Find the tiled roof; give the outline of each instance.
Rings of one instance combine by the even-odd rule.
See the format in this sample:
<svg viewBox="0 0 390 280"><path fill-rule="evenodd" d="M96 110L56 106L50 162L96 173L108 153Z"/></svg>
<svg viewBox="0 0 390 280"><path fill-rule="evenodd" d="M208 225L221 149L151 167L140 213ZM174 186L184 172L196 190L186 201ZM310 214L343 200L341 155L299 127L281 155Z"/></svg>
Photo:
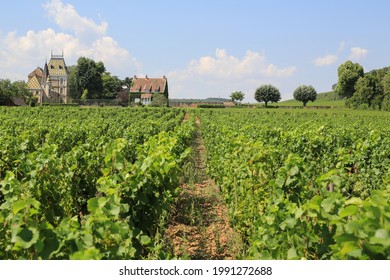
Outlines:
<svg viewBox="0 0 390 280"><path fill-rule="evenodd" d="M37 76L34 76L28 80L27 85L30 90L34 90L41 89L40 80L38 79L42 79Z"/></svg>
<svg viewBox="0 0 390 280"><path fill-rule="evenodd" d="M61 57L52 57L49 62L48 65L49 75L52 76L67 76L68 74L68 73L64 59Z"/></svg>
<svg viewBox="0 0 390 280"><path fill-rule="evenodd" d="M28 75L28 77L29 79L35 76L40 77L38 78L42 78L44 77L44 73L42 68L38 67Z"/></svg>
<svg viewBox="0 0 390 280"><path fill-rule="evenodd" d="M167 83L167 79L165 78L139 78L135 77L133 80L133 84L130 89L130 92L137 92L146 93L150 92L157 93L164 93Z"/></svg>

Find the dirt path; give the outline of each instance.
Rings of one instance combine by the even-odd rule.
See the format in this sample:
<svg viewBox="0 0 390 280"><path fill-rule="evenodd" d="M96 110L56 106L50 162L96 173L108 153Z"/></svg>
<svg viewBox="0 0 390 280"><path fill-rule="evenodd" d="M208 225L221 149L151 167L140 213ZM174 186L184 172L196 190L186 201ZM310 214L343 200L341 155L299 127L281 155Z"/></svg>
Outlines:
<svg viewBox="0 0 390 280"><path fill-rule="evenodd" d="M239 235L234 232L230 226L228 216L228 211L221 198L218 186L207 176L205 158L206 151L199 128L201 121L197 118L196 122L197 130L195 138L193 142L194 154L193 158L185 168L186 173L185 180L181 187L182 191L176 204L171 221L165 234L165 239L171 249L174 256L180 258L213 260L218 259L234 259L240 254L241 243Z"/></svg>

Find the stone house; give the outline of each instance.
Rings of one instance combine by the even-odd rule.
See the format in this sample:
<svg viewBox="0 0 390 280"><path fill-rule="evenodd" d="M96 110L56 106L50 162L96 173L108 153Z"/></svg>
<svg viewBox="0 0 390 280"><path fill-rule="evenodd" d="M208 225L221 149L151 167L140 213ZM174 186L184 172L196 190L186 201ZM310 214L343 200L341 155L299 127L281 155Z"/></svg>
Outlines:
<svg viewBox="0 0 390 280"><path fill-rule="evenodd" d="M28 79L27 83L28 87L32 94L38 98L38 103L67 103L68 101L69 88L68 84L69 74L63 55L55 55L51 54L51 57L48 63L46 62L43 69L40 67L38 67L28 75Z"/></svg>

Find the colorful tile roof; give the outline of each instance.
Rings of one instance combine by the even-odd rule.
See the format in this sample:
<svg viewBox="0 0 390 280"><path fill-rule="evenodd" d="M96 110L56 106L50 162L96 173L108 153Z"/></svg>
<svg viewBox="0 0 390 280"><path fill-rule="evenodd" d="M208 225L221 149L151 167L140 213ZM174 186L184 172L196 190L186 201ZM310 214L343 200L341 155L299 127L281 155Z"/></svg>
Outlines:
<svg viewBox="0 0 390 280"><path fill-rule="evenodd" d="M63 57L52 57L49 62L48 65L49 75L52 76L67 76L68 74L67 68L64 60Z"/></svg>
<svg viewBox="0 0 390 280"><path fill-rule="evenodd" d="M38 90L42 89L41 84L41 79L39 79L39 77L35 75L36 76L34 76L30 78L29 76L29 79L27 83L28 88L31 90Z"/></svg>

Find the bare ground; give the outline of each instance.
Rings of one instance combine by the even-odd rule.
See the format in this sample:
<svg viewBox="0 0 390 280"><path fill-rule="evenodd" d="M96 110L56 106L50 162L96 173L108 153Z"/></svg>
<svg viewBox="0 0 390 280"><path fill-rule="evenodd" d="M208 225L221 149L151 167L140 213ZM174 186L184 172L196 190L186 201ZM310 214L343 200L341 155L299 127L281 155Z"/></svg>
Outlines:
<svg viewBox="0 0 390 280"><path fill-rule="evenodd" d="M190 167L187 169L192 175L187 177L181 187L182 191L173 210L172 218L165 233L164 238L174 257L190 259L204 259L208 260L225 259L235 259L239 256L241 248L241 240L238 234L230 227L228 215L228 211L222 200L218 186L206 175L205 155L206 151L201 134L199 130L200 120L196 119L196 124L198 128L193 144L194 154Z"/></svg>

